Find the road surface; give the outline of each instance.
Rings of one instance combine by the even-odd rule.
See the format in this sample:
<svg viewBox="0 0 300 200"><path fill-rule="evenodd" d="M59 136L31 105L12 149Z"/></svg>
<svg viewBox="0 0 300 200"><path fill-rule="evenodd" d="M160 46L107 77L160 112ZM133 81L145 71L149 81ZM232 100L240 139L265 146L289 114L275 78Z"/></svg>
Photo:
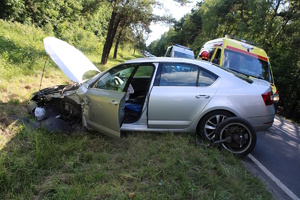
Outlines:
<svg viewBox="0 0 300 200"><path fill-rule="evenodd" d="M264 180L267 186L273 193L276 199L293 199L300 200L300 128L294 124L277 116L276 116L272 128L271 126L267 132L257 132L257 143L255 148L244 160L244 164L256 175Z"/></svg>

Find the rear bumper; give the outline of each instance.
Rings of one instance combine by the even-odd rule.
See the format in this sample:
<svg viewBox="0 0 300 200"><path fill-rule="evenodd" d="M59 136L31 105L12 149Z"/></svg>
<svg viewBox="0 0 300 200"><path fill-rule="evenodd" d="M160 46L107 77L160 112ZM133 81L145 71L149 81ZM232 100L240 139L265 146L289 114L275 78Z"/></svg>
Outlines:
<svg viewBox="0 0 300 200"><path fill-rule="evenodd" d="M269 115L267 116L258 117L252 118L248 118L248 120L251 124L253 127L255 131L265 131L269 129L272 125L273 124L275 115Z"/></svg>

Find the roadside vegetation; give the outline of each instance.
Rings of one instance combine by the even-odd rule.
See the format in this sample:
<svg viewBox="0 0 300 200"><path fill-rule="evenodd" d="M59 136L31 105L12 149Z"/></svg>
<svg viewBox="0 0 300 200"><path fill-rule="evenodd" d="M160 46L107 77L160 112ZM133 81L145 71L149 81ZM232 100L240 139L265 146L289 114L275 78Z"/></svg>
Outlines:
<svg viewBox="0 0 300 200"><path fill-rule="evenodd" d="M90 132L79 130L69 134L59 132L51 133L43 129L35 129L17 118L23 118L33 123L35 119L27 114L25 107L31 93L39 89L44 66L47 58L42 41L44 37L55 35L52 30L47 30L30 25L23 25L17 22L9 22L0 20L0 143L0 199L149 199L272 199L272 195L266 190L262 182L245 169L240 161L227 152L221 152L216 148L208 147L193 135L184 134L164 133L126 133L124 138L117 140L105 136L97 132ZM109 57L107 66L101 65L101 40L88 31L82 31L80 39L64 38L69 42L85 53L98 68L102 71L128 59L139 57L129 46L124 45L119 50L117 59ZM42 84L42 88L58 84L63 84L69 82L58 67L49 59L46 65Z"/></svg>

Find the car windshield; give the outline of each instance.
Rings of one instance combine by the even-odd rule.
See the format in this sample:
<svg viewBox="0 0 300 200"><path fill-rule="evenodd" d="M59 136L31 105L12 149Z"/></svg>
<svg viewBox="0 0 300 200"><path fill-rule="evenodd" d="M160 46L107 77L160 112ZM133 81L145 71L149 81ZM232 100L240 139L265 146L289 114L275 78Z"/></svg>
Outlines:
<svg viewBox="0 0 300 200"><path fill-rule="evenodd" d="M224 52L223 64L222 65L223 67L228 68L236 72L242 73L242 74L253 77L266 80L270 82L272 82L272 78L270 70L269 63L268 62L251 55L246 54L227 49L225 49Z"/></svg>
<svg viewBox="0 0 300 200"><path fill-rule="evenodd" d="M192 55L187 54L176 51L174 51L174 57L185 58L195 59L194 58L194 56Z"/></svg>

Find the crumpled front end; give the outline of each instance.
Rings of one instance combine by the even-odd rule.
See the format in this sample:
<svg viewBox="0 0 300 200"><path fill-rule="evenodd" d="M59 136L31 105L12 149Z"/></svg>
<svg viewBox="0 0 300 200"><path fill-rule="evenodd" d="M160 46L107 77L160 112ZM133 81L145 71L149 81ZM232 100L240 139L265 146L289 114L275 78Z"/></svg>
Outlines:
<svg viewBox="0 0 300 200"><path fill-rule="evenodd" d="M50 117L58 119L62 119L68 122L77 121L75 122L81 121L81 116L82 116L80 100L76 93L77 89L80 87L77 83L72 85L59 85L43 89L33 94L33 96L29 102L28 101L27 107L28 113L33 114L37 119L39 121L50 118Z"/></svg>

